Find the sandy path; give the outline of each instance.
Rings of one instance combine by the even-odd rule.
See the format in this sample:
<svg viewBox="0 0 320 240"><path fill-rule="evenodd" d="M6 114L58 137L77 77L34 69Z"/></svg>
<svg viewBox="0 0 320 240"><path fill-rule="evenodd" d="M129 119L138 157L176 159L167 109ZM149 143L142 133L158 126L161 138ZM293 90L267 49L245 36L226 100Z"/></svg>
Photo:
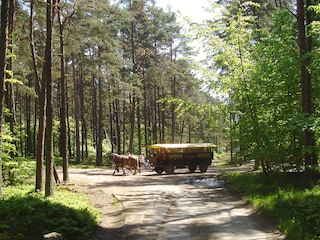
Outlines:
<svg viewBox="0 0 320 240"><path fill-rule="evenodd" d="M173 239L177 240L228 239L241 239L245 240L254 239L286 239L269 222L254 211L250 206L231 194L218 180L218 174L215 168L210 167L207 173L188 173L185 168L172 175L160 175L147 171L137 175L123 175L112 176L112 170L102 169L90 169L86 170L70 169L70 181L80 185L89 195L91 199L104 215L99 226L95 232L95 237L91 240L120 239L144 239L148 240Z"/></svg>

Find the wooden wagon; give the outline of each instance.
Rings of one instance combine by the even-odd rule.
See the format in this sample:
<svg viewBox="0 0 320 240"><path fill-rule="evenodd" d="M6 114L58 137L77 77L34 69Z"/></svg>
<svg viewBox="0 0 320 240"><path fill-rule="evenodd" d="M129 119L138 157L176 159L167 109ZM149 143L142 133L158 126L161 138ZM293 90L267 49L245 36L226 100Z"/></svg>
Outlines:
<svg viewBox="0 0 320 240"><path fill-rule="evenodd" d="M172 174L176 168L188 168L190 172L195 172L198 167L201 172L206 172L209 165L211 165L213 157L213 151L216 147L216 145L209 143L183 143L181 144L155 144L148 147L151 153L149 161L155 171L160 174L164 171L168 174Z"/></svg>

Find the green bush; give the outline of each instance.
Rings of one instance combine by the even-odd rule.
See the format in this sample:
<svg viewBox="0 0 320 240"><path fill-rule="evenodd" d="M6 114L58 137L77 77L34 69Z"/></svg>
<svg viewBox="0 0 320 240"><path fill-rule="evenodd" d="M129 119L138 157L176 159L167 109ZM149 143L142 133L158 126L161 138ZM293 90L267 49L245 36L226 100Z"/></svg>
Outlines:
<svg viewBox="0 0 320 240"><path fill-rule="evenodd" d="M44 234L55 231L61 233L65 240L84 240L88 239L94 226L96 226L99 216L99 212L92 206L87 197L74 191L69 191L60 187L56 188L55 197L45 198L39 193L32 192L33 186L25 186L4 188L4 198L0 202L0 239L5 240L23 240L28 239L32 240L43 239Z"/></svg>
<svg viewBox="0 0 320 240"><path fill-rule="evenodd" d="M19 158L11 159L4 160L2 165L3 175L3 180L5 185L15 185L24 183L26 179L29 179L35 175L36 161L32 160L26 158L20 157Z"/></svg>

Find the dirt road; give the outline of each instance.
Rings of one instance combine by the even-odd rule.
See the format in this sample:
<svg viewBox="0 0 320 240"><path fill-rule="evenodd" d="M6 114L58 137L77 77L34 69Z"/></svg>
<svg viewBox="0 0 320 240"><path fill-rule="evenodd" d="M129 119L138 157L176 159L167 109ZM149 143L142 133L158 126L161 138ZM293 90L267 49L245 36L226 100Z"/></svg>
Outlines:
<svg viewBox="0 0 320 240"><path fill-rule="evenodd" d="M70 181L82 186L96 205L104 215L98 228L95 232L95 237L91 240L122 239L146 239L150 240L171 239L179 240L236 239L286 239L271 224L258 214L247 204L231 194L224 186L222 181L218 180L218 174L214 168L210 167L207 173L188 173L187 169L182 169L171 175L158 175L154 172L144 171L137 175L112 175L113 170L99 169L82 170L70 169Z"/></svg>

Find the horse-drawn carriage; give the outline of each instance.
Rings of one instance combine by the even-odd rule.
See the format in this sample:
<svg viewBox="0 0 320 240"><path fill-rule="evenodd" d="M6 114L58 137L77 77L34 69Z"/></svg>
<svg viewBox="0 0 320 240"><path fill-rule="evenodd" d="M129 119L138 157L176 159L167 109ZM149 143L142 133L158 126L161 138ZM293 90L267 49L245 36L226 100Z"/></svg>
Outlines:
<svg viewBox="0 0 320 240"><path fill-rule="evenodd" d="M190 172L195 172L196 169L199 168L200 172L206 172L209 165L211 165L213 157L213 151L216 145L209 143L186 143L182 144L155 144L148 147L151 152L149 158L149 162L157 173L160 174L164 171L168 174L174 173L175 168L183 168L187 167Z"/></svg>

